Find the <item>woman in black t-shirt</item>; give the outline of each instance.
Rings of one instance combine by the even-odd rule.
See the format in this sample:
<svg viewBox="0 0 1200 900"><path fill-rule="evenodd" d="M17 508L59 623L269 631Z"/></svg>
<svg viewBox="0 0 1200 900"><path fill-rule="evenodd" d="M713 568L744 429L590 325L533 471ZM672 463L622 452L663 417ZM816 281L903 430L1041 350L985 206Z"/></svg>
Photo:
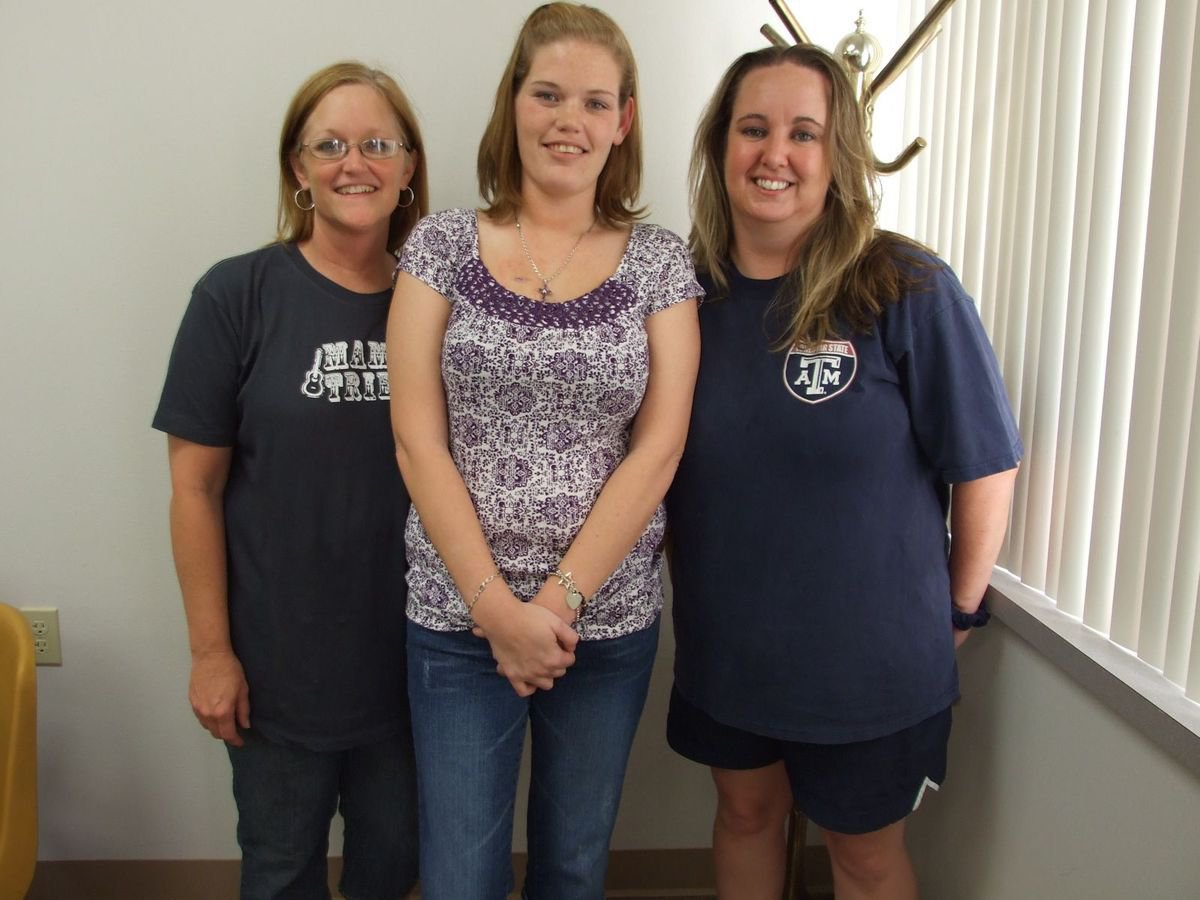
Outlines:
<svg viewBox="0 0 1200 900"><path fill-rule="evenodd" d="M193 657L188 697L200 725L229 748L242 854L242 897L326 896L327 836L333 813L340 808L345 824L342 893L353 900L396 900L414 887L417 866L415 778L405 686L403 525L409 502L392 456L384 335L396 251L427 207L427 180L416 118L393 78L351 61L323 68L303 83L287 110L280 142L279 230L275 244L215 265L198 283L179 331L154 426L167 433L172 484L171 533Z"/></svg>

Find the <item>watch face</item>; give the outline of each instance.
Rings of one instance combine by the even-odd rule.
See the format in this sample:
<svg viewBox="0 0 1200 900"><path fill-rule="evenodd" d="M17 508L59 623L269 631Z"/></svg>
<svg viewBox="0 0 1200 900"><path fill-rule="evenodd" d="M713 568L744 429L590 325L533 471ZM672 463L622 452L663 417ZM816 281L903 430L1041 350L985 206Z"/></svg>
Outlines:
<svg viewBox="0 0 1200 900"><path fill-rule="evenodd" d="M567 591L565 599L568 607L572 610L578 610L582 604L584 598L580 592L572 589Z"/></svg>

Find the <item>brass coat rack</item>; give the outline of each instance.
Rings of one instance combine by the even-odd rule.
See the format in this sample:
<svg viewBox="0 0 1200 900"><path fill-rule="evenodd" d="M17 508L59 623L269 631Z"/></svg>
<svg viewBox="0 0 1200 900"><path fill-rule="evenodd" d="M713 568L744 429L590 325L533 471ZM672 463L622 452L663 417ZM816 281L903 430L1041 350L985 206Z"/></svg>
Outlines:
<svg viewBox="0 0 1200 900"><path fill-rule="evenodd" d="M862 30L863 18L860 10L856 31L841 40L833 53L846 67L854 80L870 136L875 103L879 95L896 80L941 32L937 25L956 0L939 0L872 80L871 75L877 66L882 52L877 40ZM905 167L928 143L918 136L892 161L884 162L874 157L875 171L889 175ZM784 0L767 0L797 44L812 42ZM778 46L787 46L789 42L769 25L764 24L760 30L769 41Z"/></svg>

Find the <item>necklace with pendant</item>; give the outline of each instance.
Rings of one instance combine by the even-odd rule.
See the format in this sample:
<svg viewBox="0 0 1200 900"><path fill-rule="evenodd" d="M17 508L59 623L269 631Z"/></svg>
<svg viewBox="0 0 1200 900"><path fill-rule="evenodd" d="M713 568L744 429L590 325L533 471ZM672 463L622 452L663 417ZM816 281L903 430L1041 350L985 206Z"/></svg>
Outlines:
<svg viewBox="0 0 1200 900"><path fill-rule="evenodd" d="M524 236L521 224L518 217L514 217L517 231L522 249L527 260L537 277L543 283L537 288L541 301L546 302L553 294L550 284L564 271L571 261L583 240L595 226L595 219L579 237L563 261L549 277L545 276L532 257Z"/></svg>

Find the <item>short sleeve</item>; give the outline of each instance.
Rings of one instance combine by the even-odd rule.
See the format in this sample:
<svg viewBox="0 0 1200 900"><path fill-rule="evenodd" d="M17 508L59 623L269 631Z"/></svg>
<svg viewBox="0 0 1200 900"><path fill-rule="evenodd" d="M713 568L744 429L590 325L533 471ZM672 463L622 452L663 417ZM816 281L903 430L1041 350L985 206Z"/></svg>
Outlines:
<svg viewBox="0 0 1200 900"><path fill-rule="evenodd" d="M426 284L441 295L450 298L452 285L466 254L471 253L475 236L475 211L466 209L453 209L427 216L419 222L404 244L397 267L397 272L406 272Z"/></svg>
<svg viewBox="0 0 1200 900"><path fill-rule="evenodd" d="M704 291L697 279L690 255L683 240L671 231L654 225L635 225L627 257L631 276L643 299L644 313L647 317L683 301L704 296Z"/></svg>
<svg viewBox="0 0 1200 900"><path fill-rule="evenodd" d="M900 303L887 309L889 332L886 339L906 393L912 424L920 447L945 482L951 484L974 480L1016 467L1024 451L994 352L973 303L951 271L944 264L925 274L921 281Z"/></svg>
<svg viewBox="0 0 1200 900"><path fill-rule="evenodd" d="M156 429L183 439L210 446L232 446L235 442L239 424L237 398L240 380L240 355L237 329L228 312L206 288L203 278L195 289L180 326L171 354L164 386L152 425Z"/></svg>

